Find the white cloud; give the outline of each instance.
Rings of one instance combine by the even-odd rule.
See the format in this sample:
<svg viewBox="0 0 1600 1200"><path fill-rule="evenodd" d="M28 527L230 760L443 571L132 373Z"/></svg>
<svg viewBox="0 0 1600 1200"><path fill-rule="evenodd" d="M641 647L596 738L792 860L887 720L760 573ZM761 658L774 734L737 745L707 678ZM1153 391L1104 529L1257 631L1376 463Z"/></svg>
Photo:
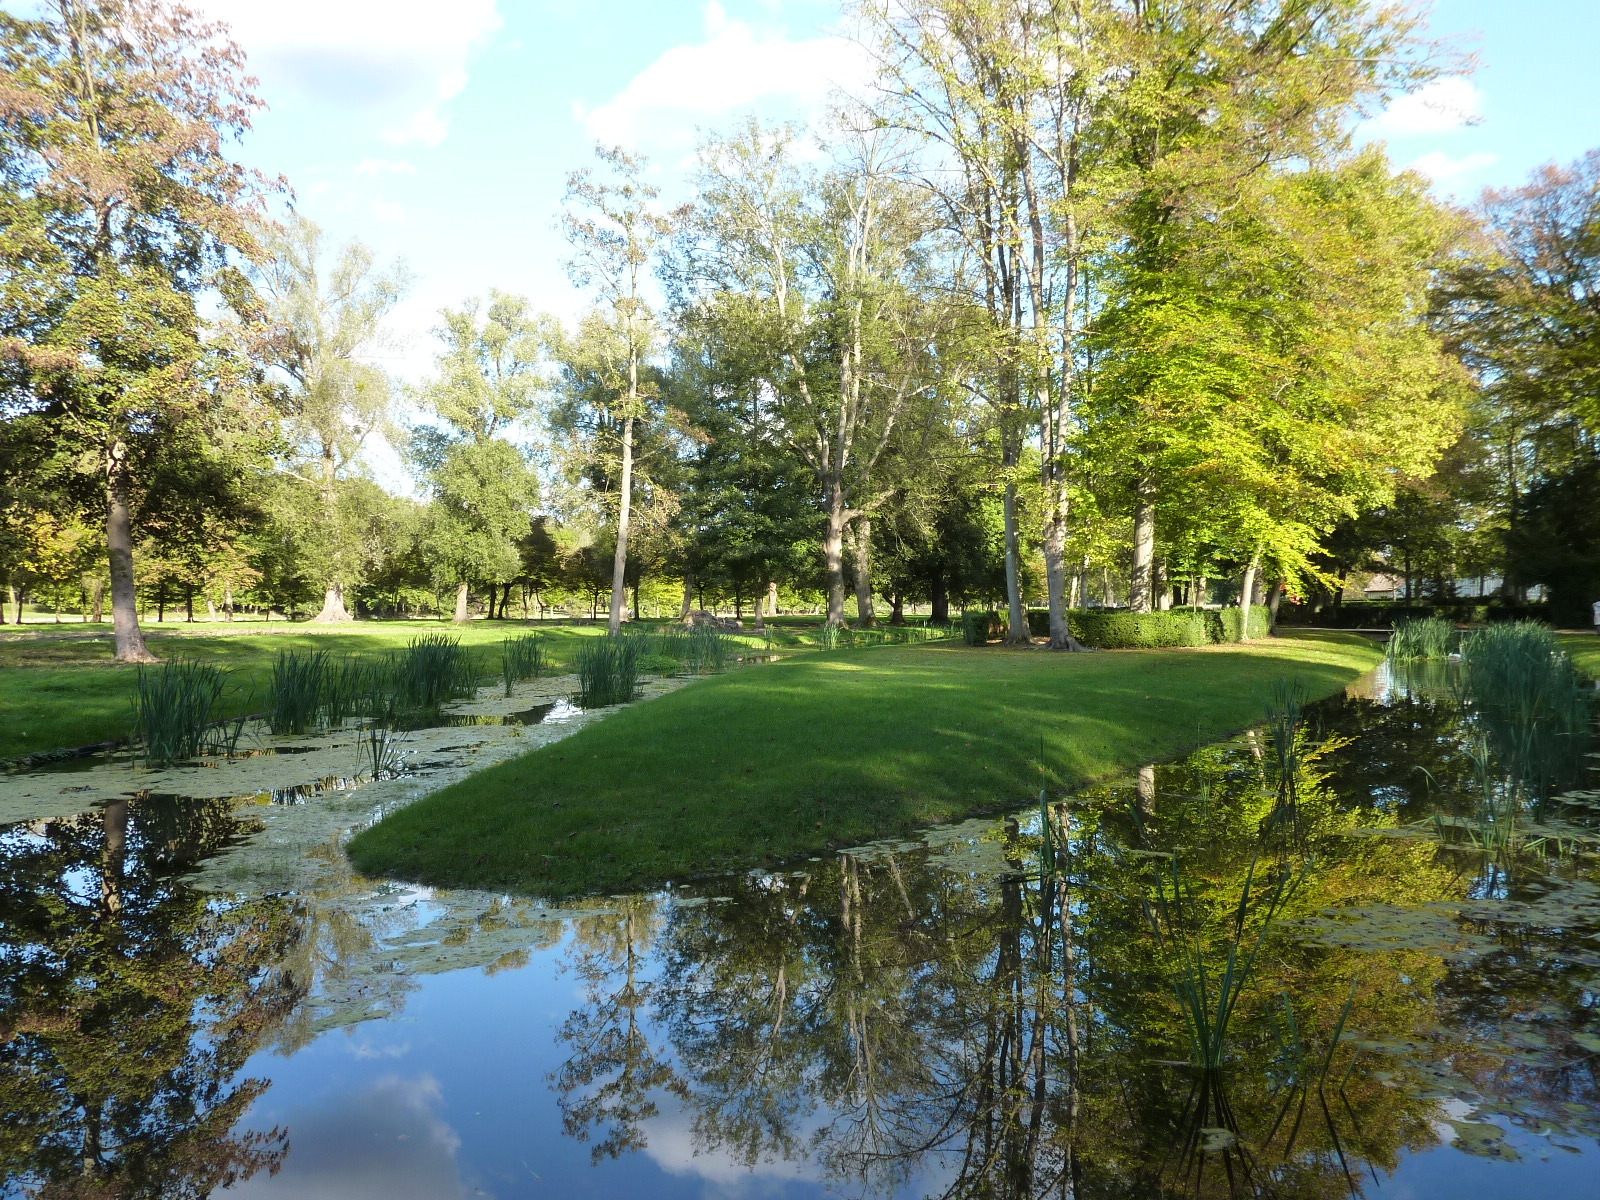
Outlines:
<svg viewBox="0 0 1600 1200"><path fill-rule="evenodd" d="M847 39L827 36L797 41L776 35L761 35L744 22L730 21L719 3L713 0L704 9L706 40L698 44L674 46L637 74L618 95L590 111L575 104L574 111L591 137L606 144L681 146L693 140L695 123L717 119L768 101L788 104L801 116L821 105L835 88L854 89L862 86L871 72L869 57L861 47Z"/></svg>
<svg viewBox="0 0 1600 1200"><path fill-rule="evenodd" d="M1499 156L1486 152L1469 153L1459 158L1435 151L1423 155L1410 164L1410 169L1415 170L1435 181L1446 181L1473 174L1495 164Z"/></svg>
<svg viewBox="0 0 1600 1200"><path fill-rule="evenodd" d="M396 175L414 175L418 172L416 166L408 161L375 159L363 159L354 167L354 173L359 176L377 177L385 174Z"/></svg>
<svg viewBox="0 0 1600 1200"><path fill-rule="evenodd" d="M261 76L268 98L280 86L335 108L373 110L383 115L385 138L395 144L414 142L437 146L449 129L443 106L466 87L471 56L502 23L494 0L455 0L442 6L433 0L199 0L206 12L230 25L232 36L249 54L250 69Z"/></svg>
<svg viewBox="0 0 1600 1200"><path fill-rule="evenodd" d="M1478 122L1483 116L1483 95L1469 80L1459 77L1446 77L1435 80L1417 91L1398 98L1369 125L1376 134L1408 135L1450 132Z"/></svg>

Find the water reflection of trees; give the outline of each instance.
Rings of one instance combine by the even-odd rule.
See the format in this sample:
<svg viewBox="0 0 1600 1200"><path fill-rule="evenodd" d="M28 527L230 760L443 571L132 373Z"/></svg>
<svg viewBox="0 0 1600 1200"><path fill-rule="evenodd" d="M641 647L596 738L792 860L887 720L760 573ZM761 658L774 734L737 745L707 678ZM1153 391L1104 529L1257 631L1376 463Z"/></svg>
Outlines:
<svg viewBox="0 0 1600 1200"><path fill-rule="evenodd" d="M282 1132L236 1133L233 1128L266 1081L236 1078L243 1063L300 1000L300 990L286 974L272 969L299 936L289 906L275 899L236 901L195 893L175 877L240 831L227 802L169 802L157 799L115 802L101 812L0 830L0 926L6 930L6 950L0 958L0 1091L6 1098L0 1157L7 1177L38 1197L199 1197L264 1169L275 1170L287 1147Z"/></svg>
<svg viewBox="0 0 1600 1200"><path fill-rule="evenodd" d="M1590 958L1538 911L1473 910L1475 869L1454 850L1402 828L1471 784L1461 724L1445 704L1343 702L1323 711L1296 760L1297 839L1260 837L1284 791L1260 739L1209 749L1053 810L1071 859L1050 872L1036 820L1000 827L952 870L919 853L842 856L800 874L744 879L713 903L665 908L648 977L642 966L646 917L585 925L578 959L594 1002L569 1021L573 1056L558 1078L573 1131L609 1120L609 1146L640 1146L653 1106L639 1084L678 1094L691 1117L697 1150L746 1164L805 1155L837 1186L880 1195L904 1186L951 1197L1216 1195L1333 1196L1362 1191L1364 1171L1393 1169L1402 1153L1438 1143L1442 1096L1467 1096L1486 1115L1581 1132L1595 1100L1580 983ZM1178 943L1194 947L1214 999L1235 948L1260 945L1213 1064L1198 1063L1191 1023L1176 996ZM1177 941L1153 936L1151 900L1161 879L1176 870L1188 896ZM1328 911L1380 924L1383 938L1328 935ZM1504 1155L1496 1130L1478 1119L1473 1149ZM621 1103L625 1064L616 1047L631 1047L634 1099ZM1353 726L1374 726L1376 737L1343 738Z"/></svg>

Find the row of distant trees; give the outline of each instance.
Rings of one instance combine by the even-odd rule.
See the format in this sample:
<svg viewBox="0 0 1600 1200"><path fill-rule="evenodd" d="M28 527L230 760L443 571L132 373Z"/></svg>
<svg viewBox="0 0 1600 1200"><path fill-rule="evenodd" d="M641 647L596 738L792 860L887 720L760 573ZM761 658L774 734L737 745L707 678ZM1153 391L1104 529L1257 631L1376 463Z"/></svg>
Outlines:
<svg viewBox="0 0 1600 1200"><path fill-rule="evenodd" d="M701 145L690 203L668 211L636 156L610 149L568 179L568 273L593 304L570 328L499 292L440 314L438 369L412 393L421 421L395 429L395 386L373 357L406 278L358 245L327 247L310 221L267 216L288 185L242 168L229 153L260 103L225 32L157 0L61 0L40 20L0 16L0 314L1 564L17 579L60 579L75 554L103 553L119 658L147 658L137 620L139 586L317 607L323 621L446 597L458 618L550 579L602 578L613 628L644 583L765 606L776 587L820 589L829 622L876 620L876 599L1001 599L1011 639L1027 637L1027 603L1048 604L1052 645L1071 648L1065 609L1092 600L1148 609L1204 597L1224 577L1239 600L1324 589L1386 557L1423 576L1490 573L1549 583L1571 605L1595 584L1594 240L1597 160L1555 169L1469 213L1437 202L1421 180L1349 140L1358 116L1449 69L1402 11L1331 0L1062 5L1045 0L871 0L859 15L881 69L875 97L844 105L812 148L806 131L747 122ZM426 500L398 500L362 475L362 448L378 435L403 443Z"/></svg>

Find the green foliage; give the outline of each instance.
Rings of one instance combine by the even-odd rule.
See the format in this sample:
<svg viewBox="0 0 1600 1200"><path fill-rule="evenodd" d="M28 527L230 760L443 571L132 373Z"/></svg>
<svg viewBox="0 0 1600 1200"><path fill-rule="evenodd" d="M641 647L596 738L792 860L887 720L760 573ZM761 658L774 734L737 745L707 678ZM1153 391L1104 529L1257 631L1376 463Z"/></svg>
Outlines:
<svg viewBox="0 0 1600 1200"><path fill-rule="evenodd" d="M632 700L636 694L642 645L642 639L613 635L591 641L583 646L578 657L579 693L578 702L581 707L594 708L626 703Z"/></svg>
<svg viewBox="0 0 1600 1200"><path fill-rule="evenodd" d="M202 752L216 717L225 682L224 671L213 665L175 658L157 667L142 667L138 670L134 736L141 757L149 766L163 766L193 758Z"/></svg>
<svg viewBox="0 0 1600 1200"><path fill-rule="evenodd" d="M1242 609L1231 607L1220 610L1177 609L1144 613L1112 609L1075 609L1068 612L1068 624L1074 636L1085 646L1097 649L1145 649L1190 647L1245 640L1241 635L1244 624ZM1271 632L1270 612L1263 606L1251 606L1249 621L1249 641L1265 637ZM1038 636L1047 636L1049 614L1043 610L1031 610L1029 616L1030 629Z"/></svg>
<svg viewBox="0 0 1600 1200"><path fill-rule="evenodd" d="M961 615L961 633L964 644L968 646L980 646L1004 635L1005 627L1003 619L998 612L965 610Z"/></svg>
<svg viewBox="0 0 1600 1200"><path fill-rule="evenodd" d="M1419 659L1444 659L1451 653L1456 633L1454 623L1439 617L1423 617L1397 620L1387 646L1387 657L1395 662Z"/></svg>

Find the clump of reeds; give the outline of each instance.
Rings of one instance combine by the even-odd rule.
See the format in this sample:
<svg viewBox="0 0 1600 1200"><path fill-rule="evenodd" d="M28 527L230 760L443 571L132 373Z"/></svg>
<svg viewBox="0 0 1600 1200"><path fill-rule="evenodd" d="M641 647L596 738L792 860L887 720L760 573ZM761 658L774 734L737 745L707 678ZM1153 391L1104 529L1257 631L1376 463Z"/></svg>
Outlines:
<svg viewBox="0 0 1600 1200"><path fill-rule="evenodd" d="M1274 808L1265 821L1266 829L1299 831L1299 781L1304 758L1302 735L1306 690L1299 682L1279 679L1274 684L1264 705L1267 731L1273 754L1274 778Z"/></svg>
<svg viewBox="0 0 1600 1200"><path fill-rule="evenodd" d="M141 755L148 765L161 766L193 758L205 750L226 679L222 670L214 665L175 659L154 668L139 668L135 706L135 738Z"/></svg>
<svg viewBox="0 0 1600 1200"><path fill-rule="evenodd" d="M1452 650L1456 632L1454 624L1443 617L1402 618L1395 622L1387 647L1387 657L1394 661L1447 658Z"/></svg>
<svg viewBox="0 0 1600 1200"><path fill-rule="evenodd" d="M506 696L510 696L515 682L538 678L542 675L548 664L545 652L545 643L542 635L534 634L505 639L502 643L502 671Z"/></svg>
<svg viewBox="0 0 1600 1200"><path fill-rule="evenodd" d="M404 735L381 723L375 723L363 731L360 744L362 752L361 772L366 774L374 781L396 777L401 773L404 763Z"/></svg>
<svg viewBox="0 0 1600 1200"><path fill-rule="evenodd" d="M638 666L644 639L624 636L607 636L589 640L578 652L578 670L580 688L578 702L584 708L602 707L632 701L637 687Z"/></svg>
<svg viewBox="0 0 1600 1200"><path fill-rule="evenodd" d="M273 664L266 717L268 726L274 735L303 734L317 726L324 710L330 673L330 657L326 651L283 650L278 653Z"/></svg>
<svg viewBox="0 0 1600 1200"><path fill-rule="evenodd" d="M822 626L819 636L819 641L822 648L829 650L837 649L841 641L841 627L830 623Z"/></svg>
<svg viewBox="0 0 1600 1200"><path fill-rule="evenodd" d="M1461 644L1461 686L1480 723L1490 750L1514 783L1540 801L1580 769L1589 734L1590 709L1580 675L1547 626L1534 622L1520 621L1492 625L1468 635Z"/></svg>
<svg viewBox="0 0 1600 1200"><path fill-rule="evenodd" d="M405 651L390 659L384 682L391 698L392 708L403 713L425 713L438 711L448 700L470 697L475 690L476 678L470 655L457 638L441 634L425 634L411 640Z"/></svg>
<svg viewBox="0 0 1600 1200"><path fill-rule="evenodd" d="M687 670L693 673L717 673L725 670L732 651L732 640L711 627L699 626L690 631L685 641L683 661Z"/></svg>

